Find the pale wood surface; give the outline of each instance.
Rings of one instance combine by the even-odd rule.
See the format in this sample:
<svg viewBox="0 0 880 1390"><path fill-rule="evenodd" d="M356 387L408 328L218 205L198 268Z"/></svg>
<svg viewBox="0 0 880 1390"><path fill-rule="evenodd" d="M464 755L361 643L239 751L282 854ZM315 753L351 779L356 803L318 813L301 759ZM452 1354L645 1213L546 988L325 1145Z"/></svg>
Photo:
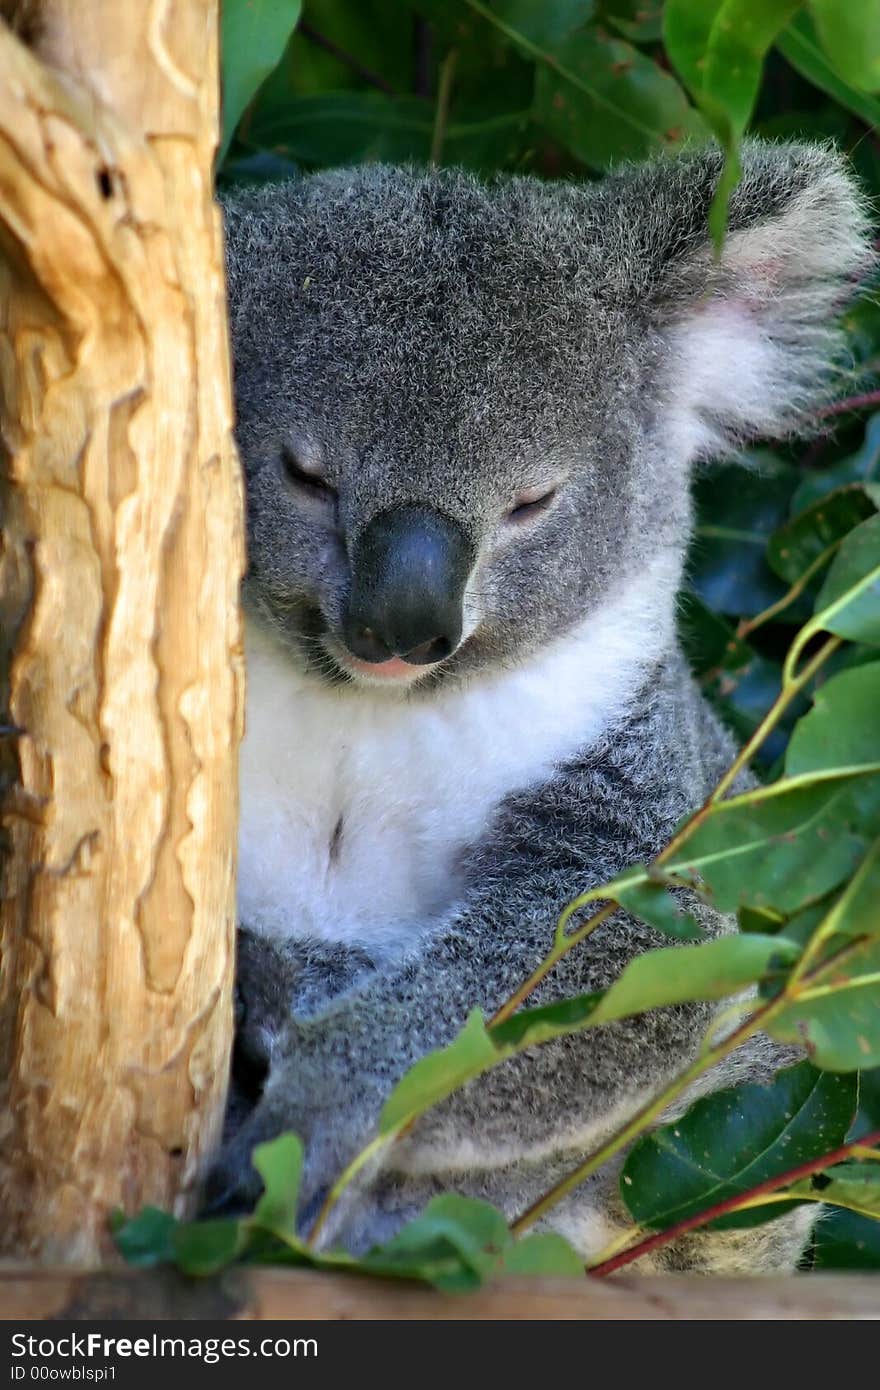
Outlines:
<svg viewBox="0 0 880 1390"><path fill-rule="evenodd" d="M207 1281L188 1281L166 1272L117 1271L95 1274L65 1270L26 1270L0 1266L0 1320L139 1318L143 1319L326 1320L863 1320L880 1318L880 1276L819 1274L786 1277L720 1278L701 1276L618 1276L605 1280L510 1280L468 1296L443 1295L415 1285L291 1270L238 1270Z"/></svg>
<svg viewBox="0 0 880 1390"><path fill-rule="evenodd" d="M58 1262L95 1263L106 1253L106 1212L152 1202L185 1213L221 1121L231 1032L237 748L241 722L242 670L238 585L243 562L241 485L232 440L221 235L210 174L217 135L217 0L107 4L105 0L46 0L46 31L35 56L0 24L0 398L3 402L4 527L0 549L0 618L8 646L8 711L21 732L1 819L12 851L0 896L0 1210L0 1251Z"/></svg>

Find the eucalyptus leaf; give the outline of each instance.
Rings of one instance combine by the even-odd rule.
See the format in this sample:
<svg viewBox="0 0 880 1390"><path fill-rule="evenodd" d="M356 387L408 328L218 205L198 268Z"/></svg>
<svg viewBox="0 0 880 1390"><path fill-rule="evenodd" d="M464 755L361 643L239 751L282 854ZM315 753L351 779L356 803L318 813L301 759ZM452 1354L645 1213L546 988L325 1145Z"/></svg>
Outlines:
<svg viewBox="0 0 880 1390"><path fill-rule="evenodd" d="M876 1219L880 1218L880 1163L869 1161L863 1164L848 1163L833 1166L823 1173L821 1182L807 1178L791 1185L786 1191L842 1208Z"/></svg>
<svg viewBox="0 0 880 1390"><path fill-rule="evenodd" d="M247 1232L242 1222L234 1219L214 1219L178 1226L172 1234L172 1244L175 1264L183 1273L194 1276L206 1276L217 1272L232 1263L244 1248L247 1242Z"/></svg>
<svg viewBox="0 0 880 1390"><path fill-rule="evenodd" d="M677 939L694 939L703 936L703 929L692 913L686 911L681 903L664 883L648 882L634 882L631 887L617 889L616 898L620 905L665 935Z"/></svg>
<svg viewBox="0 0 880 1390"><path fill-rule="evenodd" d="M767 548L767 558L774 571L791 585L825 557L830 557L839 541L858 525L880 509L880 483L853 483L840 488L817 500L771 536Z"/></svg>
<svg viewBox="0 0 880 1390"><path fill-rule="evenodd" d="M768 451L755 451L742 461L717 463L697 474L694 487L697 521L688 564L690 580L699 597L715 613L752 618L782 597L786 587L767 564L766 549L771 535L788 519L791 500L799 481L799 472Z"/></svg>
<svg viewBox="0 0 880 1390"><path fill-rule="evenodd" d="M621 1193L631 1215L640 1225L662 1229L726 1200L842 1145L857 1105L856 1077L825 1074L805 1062L779 1072L769 1086L751 1084L725 1089L696 1102L684 1116L640 1139L628 1156L621 1173ZM712 1223L714 1230L756 1225L791 1208L788 1203L727 1215Z"/></svg>
<svg viewBox="0 0 880 1390"><path fill-rule="evenodd" d="M772 967L784 968L796 959L799 949L783 937L751 934L725 936L696 946L658 948L635 958L625 968L618 980L604 993L521 1011L490 1031L498 1049L519 1050L586 1026L595 1026L656 1008L694 1000L715 1000L736 994L761 978Z"/></svg>
<svg viewBox="0 0 880 1390"><path fill-rule="evenodd" d="M824 630L848 639L873 645L880 645L880 514L875 514L850 531L843 541L817 598L814 618L803 632Z"/></svg>
<svg viewBox="0 0 880 1390"><path fill-rule="evenodd" d="M673 76L625 40L608 37L593 29L585 29L570 37L562 49L542 54L536 76L534 117L541 125L588 166L600 170L620 160L641 158L659 149L673 149L689 138L706 135L704 123Z"/></svg>
<svg viewBox="0 0 880 1390"><path fill-rule="evenodd" d="M875 0L809 0L823 49L834 67L846 81L859 89L871 92L880 90L880 7Z"/></svg>
<svg viewBox="0 0 880 1390"><path fill-rule="evenodd" d="M375 91L340 91L320 93L290 100L283 106L255 116L249 138L271 147L279 156L315 167L361 161L428 162L436 120L433 103L417 96L394 97ZM475 167L503 165L517 150L529 119L529 111L505 110L470 114L459 106L445 128L444 152L449 161Z"/></svg>
<svg viewBox="0 0 880 1390"><path fill-rule="evenodd" d="M582 1259L562 1236L554 1232L539 1232L522 1237L508 1250L504 1252L497 1273L506 1276L533 1277L584 1277L584 1264Z"/></svg>
<svg viewBox="0 0 880 1390"><path fill-rule="evenodd" d="M546 46L558 45L575 30L583 26L595 16L596 0L555 0L551 3L536 4L534 0L494 0L491 7L494 16L510 30L537 45Z"/></svg>
<svg viewBox="0 0 880 1390"><path fill-rule="evenodd" d="M700 676L719 670L736 671L748 665L754 654L748 644L737 637L734 628L723 616L715 612L695 593L686 590L680 595L678 615L679 628L691 668Z"/></svg>
<svg viewBox="0 0 880 1390"><path fill-rule="evenodd" d="M764 934L772 933L781 930L785 925L786 935L791 939L785 916L772 909L766 908L758 909L743 905L736 914L740 932Z"/></svg>
<svg viewBox="0 0 880 1390"><path fill-rule="evenodd" d="M220 158L225 154L242 114L260 87L279 62L299 18L302 0L224 0L221 10L221 43L223 99L223 134Z"/></svg>
<svg viewBox="0 0 880 1390"><path fill-rule="evenodd" d="M814 1270L880 1270L880 1220L862 1216L845 1208L830 1208L816 1228L813 1264Z"/></svg>
<svg viewBox="0 0 880 1390"><path fill-rule="evenodd" d="M258 1201L252 1218L253 1223L277 1235L286 1241L297 1241L297 1218L298 1200L303 1161L303 1146L298 1136L288 1133L254 1148L251 1162L263 1180L264 1192Z"/></svg>
<svg viewBox="0 0 880 1390"><path fill-rule="evenodd" d="M829 467L808 475L798 487L791 501L792 516L809 509L814 503L843 486L854 483L870 484L869 496L876 502L876 491L880 486L880 411L871 416L866 423L864 438L857 451Z"/></svg>
<svg viewBox="0 0 880 1390"><path fill-rule="evenodd" d="M843 106L861 118L871 127L880 126L880 102L847 82L830 62L819 41L814 21L806 10L801 10L793 18L786 29L776 37L776 46L795 70ZM847 3L849 0L831 0L831 3Z"/></svg>
<svg viewBox="0 0 880 1390"><path fill-rule="evenodd" d="M700 679L702 690L723 722L742 743L750 737L778 695L781 685L781 664L758 653L747 641L739 637L730 621L713 611L693 592L685 591L679 597L678 621L680 637L691 668ZM758 764L769 766L784 752L789 731L805 702L802 697L793 702L777 726L762 743L756 754Z"/></svg>
<svg viewBox="0 0 880 1390"><path fill-rule="evenodd" d="M876 762L880 748L880 661L875 661L840 672L815 690L812 709L800 719L790 739L785 760L786 773L791 777L800 777L826 769L866 766Z"/></svg>
<svg viewBox="0 0 880 1390"><path fill-rule="evenodd" d="M730 193L741 175L737 149L757 99L764 59L777 36L800 7L801 0L668 0L664 12L664 36L667 53L725 150L725 165L710 211L709 223L716 245L720 245L725 230Z"/></svg>
<svg viewBox="0 0 880 1390"><path fill-rule="evenodd" d="M859 1079L859 1111L851 1138L859 1138L870 1132L880 1129L880 1069L862 1070Z"/></svg>
<svg viewBox="0 0 880 1390"><path fill-rule="evenodd" d="M790 778L715 804L689 834L679 849L663 866L667 872L703 885L703 891L721 911L735 911L742 906L769 907L788 914L840 884L851 875L865 850L865 838L857 829L853 798L856 790L862 795L861 808L880 812L880 761L863 767L834 769L797 778Z"/></svg>
<svg viewBox="0 0 880 1390"><path fill-rule="evenodd" d="M503 1215L486 1202L453 1194L445 1194L431 1199L422 1214L409 1223L385 1245L369 1252L360 1265L367 1271L409 1278L419 1278L448 1291L462 1291L477 1287L495 1273L505 1252L512 1247L513 1241Z"/></svg>
<svg viewBox="0 0 880 1390"><path fill-rule="evenodd" d="M862 942L844 942L847 951L839 953L829 971L806 988L798 1000L767 1021L766 1030L779 1040L801 1045L816 1066L834 1072L845 1072L880 1066L880 941L874 936Z"/></svg>
<svg viewBox="0 0 880 1390"><path fill-rule="evenodd" d="M173 1215L152 1206L146 1206L132 1218L116 1220L113 1224L113 1238L118 1249L127 1263L140 1267L150 1267L171 1262L174 1257L173 1235L179 1224Z"/></svg>
<svg viewBox="0 0 880 1390"><path fill-rule="evenodd" d="M846 892L848 885L801 909L792 916L784 919L778 928L786 938L804 946L808 943L822 924L842 894Z"/></svg>
<svg viewBox="0 0 880 1390"><path fill-rule="evenodd" d="M704 691L721 719L741 744L750 738L764 718L780 691L782 669L779 663L754 651L748 664L737 670L720 670L704 683ZM755 756L754 763L761 767L772 768L785 750L788 735L798 716L806 707L806 699L799 695L786 710L778 724L763 741Z"/></svg>
<svg viewBox="0 0 880 1390"><path fill-rule="evenodd" d="M641 43L649 43L659 40L662 35L662 20L663 0L599 0L599 17L602 23L609 24L631 41Z"/></svg>

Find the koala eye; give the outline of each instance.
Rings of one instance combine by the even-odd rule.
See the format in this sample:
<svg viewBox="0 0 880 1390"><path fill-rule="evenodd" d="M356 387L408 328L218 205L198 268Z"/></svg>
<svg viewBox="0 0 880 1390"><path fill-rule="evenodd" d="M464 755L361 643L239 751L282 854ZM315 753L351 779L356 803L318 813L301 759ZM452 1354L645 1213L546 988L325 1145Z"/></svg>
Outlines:
<svg viewBox="0 0 880 1390"><path fill-rule="evenodd" d="M542 489L538 488L525 490L517 499L513 507L508 512L505 519L509 522L516 523L528 520L547 509L559 491L558 483L547 488Z"/></svg>
<svg viewBox="0 0 880 1390"><path fill-rule="evenodd" d="M336 490L319 474L306 467L289 446L283 445L281 452L281 463L285 477L295 490L302 495L326 502L335 503L337 496Z"/></svg>

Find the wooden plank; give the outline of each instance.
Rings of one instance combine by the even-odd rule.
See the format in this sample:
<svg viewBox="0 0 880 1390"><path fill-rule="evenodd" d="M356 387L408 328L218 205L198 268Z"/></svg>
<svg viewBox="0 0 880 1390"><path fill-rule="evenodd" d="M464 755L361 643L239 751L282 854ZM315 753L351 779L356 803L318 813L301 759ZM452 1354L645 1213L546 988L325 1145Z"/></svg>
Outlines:
<svg viewBox="0 0 880 1390"><path fill-rule="evenodd" d="M215 1279L192 1282L170 1271L83 1271L36 1269L7 1264L0 1266L0 1320L103 1319L358 1320L875 1320L880 1318L880 1276L824 1274L777 1277L638 1276L622 1274L606 1280L509 1280L467 1296L443 1295L416 1285L294 1270L233 1270Z"/></svg>

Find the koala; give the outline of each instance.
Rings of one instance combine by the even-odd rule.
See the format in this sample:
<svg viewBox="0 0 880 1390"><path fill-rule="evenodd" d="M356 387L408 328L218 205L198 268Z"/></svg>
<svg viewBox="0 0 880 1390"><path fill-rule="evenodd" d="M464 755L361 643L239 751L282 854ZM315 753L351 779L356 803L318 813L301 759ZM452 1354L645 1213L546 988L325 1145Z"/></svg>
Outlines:
<svg viewBox="0 0 880 1390"><path fill-rule="evenodd" d="M476 1005L491 1015L548 952L558 914L575 895L656 854L728 766L735 750L691 679L676 638L676 607L691 525L691 469L754 438L799 430L833 392L843 344L835 320L871 259L865 207L841 157L825 146L748 143L720 259L706 229L722 156L712 147L621 169L592 184L504 176L487 183L464 171L373 166L328 172L226 195L225 208L238 438L246 475L250 567L246 579L247 729L241 755L239 1027L228 1131L208 1186L213 1210L242 1207L260 1190L249 1156L255 1143L293 1129L305 1140L304 1227L333 1179L369 1138L391 1087L424 1053L449 1043ZM551 1043L506 1062L432 1110L375 1165L324 1233L357 1253L390 1236L438 1191L484 1196L513 1218L693 1059L716 1006L674 1006ZM740 1271L792 1268L813 1218L799 1210L753 1232L697 1233L659 1253L648 1267ZM668 941L621 910L559 964L530 1001L542 1003L608 986L636 954ZM625 1222L613 1166L577 1189L545 1219L589 1259ZM715 1069L705 1088L771 1077L784 1054L760 1037ZM732 923L701 907L709 937Z"/></svg>

